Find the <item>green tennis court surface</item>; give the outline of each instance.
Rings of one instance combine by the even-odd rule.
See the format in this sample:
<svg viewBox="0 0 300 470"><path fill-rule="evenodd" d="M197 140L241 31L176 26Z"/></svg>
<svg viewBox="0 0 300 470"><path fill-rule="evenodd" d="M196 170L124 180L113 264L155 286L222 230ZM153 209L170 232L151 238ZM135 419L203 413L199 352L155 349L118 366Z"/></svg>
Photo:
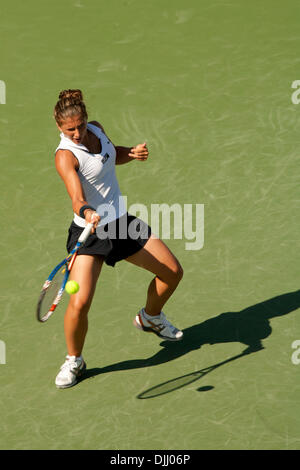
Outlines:
<svg viewBox="0 0 300 470"><path fill-rule="evenodd" d="M299 278L299 106L292 103L292 83L299 78L299 1L291 0L239 1L117 0L13 1L1 3L0 80L6 84L5 104L0 104L1 146L1 276L0 339L6 347L5 364L0 364L0 449L300 449L299 425L300 366L292 358L294 341L300 340L299 309L300 305ZM186 334L181 344L167 344L134 328L131 321L144 302L151 275L124 262L114 268L103 268L89 318L89 329L84 354L88 369L85 378L70 390L57 390L53 382L66 353L63 330L63 315L67 298L47 324L41 326L34 317L39 290L52 267L65 256L66 231L72 218L71 203L54 167L54 152L59 140L52 113L60 89L82 88L91 119L99 120L114 143L129 146L146 141L152 154L147 163L133 163L117 168L122 193L128 197L128 204L205 204L205 238L202 250L185 250L186 239L165 240L183 265L185 276L164 312Z"/></svg>

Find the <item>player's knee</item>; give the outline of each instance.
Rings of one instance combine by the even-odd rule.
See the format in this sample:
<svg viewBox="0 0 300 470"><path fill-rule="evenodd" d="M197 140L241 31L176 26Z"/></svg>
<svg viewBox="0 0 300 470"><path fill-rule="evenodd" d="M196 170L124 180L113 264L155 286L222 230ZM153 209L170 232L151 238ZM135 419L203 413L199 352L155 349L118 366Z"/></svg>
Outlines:
<svg viewBox="0 0 300 470"><path fill-rule="evenodd" d="M87 315L89 308L89 304L86 300L79 297L76 297L76 293L71 297L70 302L73 316L77 318Z"/></svg>
<svg viewBox="0 0 300 470"><path fill-rule="evenodd" d="M171 284L175 287L178 285L182 278L184 273L183 270L183 269L179 262L178 261L174 267L173 267L172 271L171 280Z"/></svg>

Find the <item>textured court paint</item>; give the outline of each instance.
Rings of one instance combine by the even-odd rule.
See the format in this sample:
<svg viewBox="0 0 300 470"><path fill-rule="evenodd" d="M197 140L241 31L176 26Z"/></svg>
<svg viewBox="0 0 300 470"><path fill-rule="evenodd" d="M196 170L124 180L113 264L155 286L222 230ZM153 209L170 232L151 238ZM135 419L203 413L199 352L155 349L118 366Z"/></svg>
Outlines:
<svg viewBox="0 0 300 470"><path fill-rule="evenodd" d="M299 9L298 0L240 2L156 0L149 2L137 0L26 1L6 2L1 6L1 30L0 79L6 83L6 104L0 106L0 172L2 221L1 252L0 338L5 340L7 363L0 366L0 449L299 449L299 367L291 362L293 341L300 339L298 300L299 206L299 107L291 102L292 83L299 78ZM117 169L121 188L129 203L205 204L205 245L201 251L185 251L185 240L170 240L168 244L184 266L185 276L164 311L176 325L185 330L187 341L178 347L161 344L154 335L143 334L132 327L132 319L144 301L151 275L123 262L115 270L104 267L90 314L89 330L84 355L88 367L87 378L70 390L55 390L54 379L64 359L63 314L67 299L47 325L39 325L35 319L35 306L41 286L55 260L63 259L67 227L72 217L71 204L54 167L53 154L59 139L51 113L60 89L75 87L83 89L91 119L99 120L114 144L133 145L146 140L152 153L147 163L128 164Z"/></svg>

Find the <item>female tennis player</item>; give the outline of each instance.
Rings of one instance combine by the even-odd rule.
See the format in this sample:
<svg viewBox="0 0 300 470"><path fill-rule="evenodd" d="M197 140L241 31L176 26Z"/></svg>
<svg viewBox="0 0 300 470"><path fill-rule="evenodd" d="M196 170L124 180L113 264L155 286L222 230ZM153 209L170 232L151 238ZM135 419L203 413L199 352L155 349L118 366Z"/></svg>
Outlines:
<svg viewBox="0 0 300 470"><path fill-rule="evenodd" d="M107 136L101 124L95 121L88 122L88 116L81 90L63 90L54 109L54 115L61 139L55 155L56 168L65 185L72 202L74 217L70 227L67 242L67 251L71 251L87 223L94 223L93 232L79 252L71 271L70 278L78 283L80 287L78 294L71 295L64 318L64 327L67 350L66 360L59 371L55 381L57 388L67 388L73 386L86 367L82 354L85 339L88 328L88 313L103 263L112 266L117 262L124 260L149 271L155 275L148 288L146 303L134 318L134 325L141 330L154 333L164 340L176 341L182 339L183 333L169 322L161 310L176 288L183 275L182 267L176 258L162 241L151 233L151 228L141 220L127 213L116 176L115 165L123 164L133 161L146 161L149 155L146 142L129 148L120 146L115 147Z"/></svg>

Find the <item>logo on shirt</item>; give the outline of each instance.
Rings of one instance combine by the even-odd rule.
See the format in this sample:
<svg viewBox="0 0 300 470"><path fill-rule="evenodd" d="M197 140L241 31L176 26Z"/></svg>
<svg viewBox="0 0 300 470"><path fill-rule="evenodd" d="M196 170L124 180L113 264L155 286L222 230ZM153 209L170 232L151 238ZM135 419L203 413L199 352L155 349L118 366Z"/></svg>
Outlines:
<svg viewBox="0 0 300 470"><path fill-rule="evenodd" d="M107 152L102 158L102 162L103 164L107 161L110 156Z"/></svg>

